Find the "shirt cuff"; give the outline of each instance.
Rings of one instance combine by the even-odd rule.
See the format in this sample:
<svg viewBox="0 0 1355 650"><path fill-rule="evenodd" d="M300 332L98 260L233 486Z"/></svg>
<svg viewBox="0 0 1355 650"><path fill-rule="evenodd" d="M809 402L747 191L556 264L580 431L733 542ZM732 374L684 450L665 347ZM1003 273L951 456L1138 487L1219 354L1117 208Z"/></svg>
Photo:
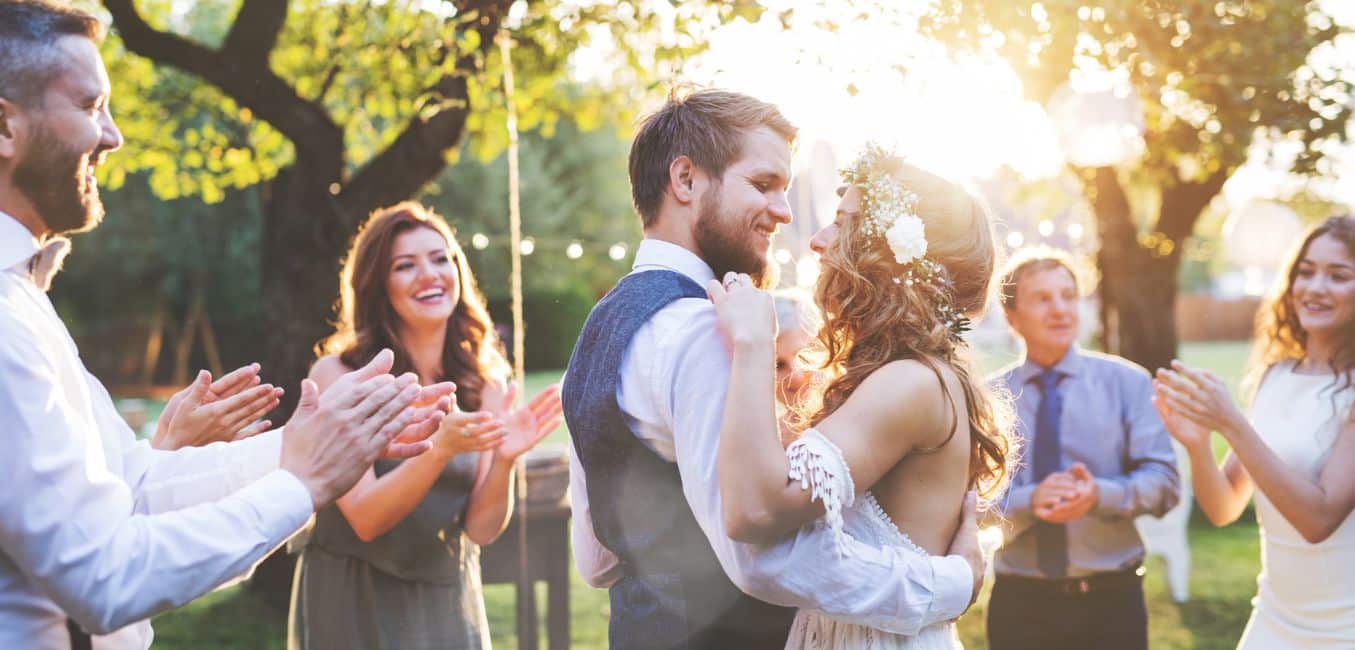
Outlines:
<svg viewBox="0 0 1355 650"><path fill-rule="evenodd" d="M278 469L271 472L242 490L241 494L257 509L261 531L274 546L283 542L306 524L314 511L314 505L309 492L303 483L293 474L285 470Z"/></svg>
<svg viewBox="0 0 1355 650"><path fill-rule="evenodd" d="M961 556L952 555L931 559L934 575L934 596L931 610L928 617L928 624L956 619L966 611L971 601L973 586L973 573L971 567Z"/></svg>
<svg viewBox="0 0 1355 650"><path fill-rule="evenodd" d="M1095 478L1098 492L1098 502L1095 508L1095 512L1100 515L1114 516L1123 515L1125 511L1126 487L1118 481L1105 478Z"/></svg>
<svg viewBox="0 0 1355 650"><path fill-rule="evenodd" d="M1006 496L1003 501L1003 514L1008 517L1029 513L1033 510L1031 502L1036 485L1032 484L1023 485L1010 487Z"/></svg>

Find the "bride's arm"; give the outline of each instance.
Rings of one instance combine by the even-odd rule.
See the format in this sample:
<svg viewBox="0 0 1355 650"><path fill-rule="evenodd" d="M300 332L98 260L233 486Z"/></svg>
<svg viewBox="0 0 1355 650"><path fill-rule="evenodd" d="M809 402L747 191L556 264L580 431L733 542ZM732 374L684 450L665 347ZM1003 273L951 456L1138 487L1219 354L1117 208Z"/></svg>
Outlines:
<svg viewBox="0 0 1355 650"><path fill-rule="evenodd" d="M865 379L837 411L786 449L781 446L774 406L774 329L769 295L749 289L737 289L728 295L714 282L709 289L732 348L732 364L719 441L718 473L725 532L734 540L752 543L772 542L824 514L824 499L849 504L858 485L862 490L874 484L915 446L934 444L937 430L950 431L949 409L942 408L941 389L933 371L914 361L894 362L880 368ZM805 477L805 481L789 479L792 474Z"/></svg>

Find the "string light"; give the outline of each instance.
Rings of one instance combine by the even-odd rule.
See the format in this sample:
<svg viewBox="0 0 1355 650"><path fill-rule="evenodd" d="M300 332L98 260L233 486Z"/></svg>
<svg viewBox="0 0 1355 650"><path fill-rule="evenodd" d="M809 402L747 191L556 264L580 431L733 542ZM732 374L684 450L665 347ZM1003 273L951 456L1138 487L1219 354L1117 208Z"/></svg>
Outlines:
<svg viewBox="0 0 1355 650"><path fill-rule="evenodd" d="M786 265L792 261L792 253L786 249L778 249L775 253L775 259L778 264Z"/></svg>
<svg viewBox="0 0 1355 650"><path fill-rule="evenodd" d="M570 259L579 259L583 254L583 247L581 243L577 241L570 243L566 249L566 256Z"/></svg>
<svg viewBox="0 0 1355 650"><path fill-rule="evenodd" d="M613 260L620 261L626 256L627 248L624 243L618 243L610 246L608 253L609 257Z"/></svg>
<svg viewBox="0 0 1355 650"><path fill-rule="evenodd" d="M1040 221L1037 227L1039 234L1043 237L1050 237L1052 234L1055 226L1051 220L1046 219Z"/></svg>
<svg viewBox="0 0 1355 650"><path fill-rule="evenodd" d="M471 239L472 247L477 250L485 250L489 245L489 238L482 233L474 233Z"/></svg>
<svg viewBox="0 0 1355 650"><path fill-rule="evenodd" d="M1068 225L1067 230L1068 235L1071 241L1075 242L1079 242L1082 238L1084 234L1084 226L1080 223L1072 223Z"/></svg>
<svg viewBox="0 0 1355 650"><path fill-rule="evenodd" d="M1018 231L1011 231L1006 238L1006 242L1009 248L1016 249L1014 248L1019 248L1024 245L1025 239L1023 234Z"/></svg>

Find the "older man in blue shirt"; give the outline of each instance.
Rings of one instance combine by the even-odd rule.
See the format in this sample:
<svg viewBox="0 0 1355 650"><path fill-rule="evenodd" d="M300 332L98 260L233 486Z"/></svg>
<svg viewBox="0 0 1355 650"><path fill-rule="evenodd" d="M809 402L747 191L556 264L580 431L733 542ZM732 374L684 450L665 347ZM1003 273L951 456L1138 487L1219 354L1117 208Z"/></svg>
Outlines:
<svg viewBox="0 0 1355 650"><path fill-rule="evenodd" d="M998 373L992 381L1011 390L1018 418L1017 430L1025 457L1000 505L1006 542L995 558L996 579L988 611L989 645L994 650L1038 648L1147 648L1147 618L1141 582L1144 548L1132 521L1139 514L1163 515L1179 500L1179 479L1170 437L1151 404L1151 376L1142 368L1118 357L1079 350L1075 343L1079 325L1077 277L1066 253L1045 249L1013 258L1002 281L1002 302L1010 326L1025 341L1026 359Z"/></svg>

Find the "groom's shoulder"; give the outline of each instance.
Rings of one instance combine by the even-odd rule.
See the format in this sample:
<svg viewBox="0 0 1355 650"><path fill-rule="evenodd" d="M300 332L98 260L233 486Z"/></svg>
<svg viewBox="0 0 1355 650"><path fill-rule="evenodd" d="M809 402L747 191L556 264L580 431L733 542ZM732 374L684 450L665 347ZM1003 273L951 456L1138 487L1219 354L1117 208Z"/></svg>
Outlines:
<svg viewBox="0 0 1355 650"><path fill-rule="evenodd" d="M665 340L674 341L715 332L718 320L714 307L708 299L683 297L672 301L657 311L648 324L654 329L662 331Z"/></svg>

